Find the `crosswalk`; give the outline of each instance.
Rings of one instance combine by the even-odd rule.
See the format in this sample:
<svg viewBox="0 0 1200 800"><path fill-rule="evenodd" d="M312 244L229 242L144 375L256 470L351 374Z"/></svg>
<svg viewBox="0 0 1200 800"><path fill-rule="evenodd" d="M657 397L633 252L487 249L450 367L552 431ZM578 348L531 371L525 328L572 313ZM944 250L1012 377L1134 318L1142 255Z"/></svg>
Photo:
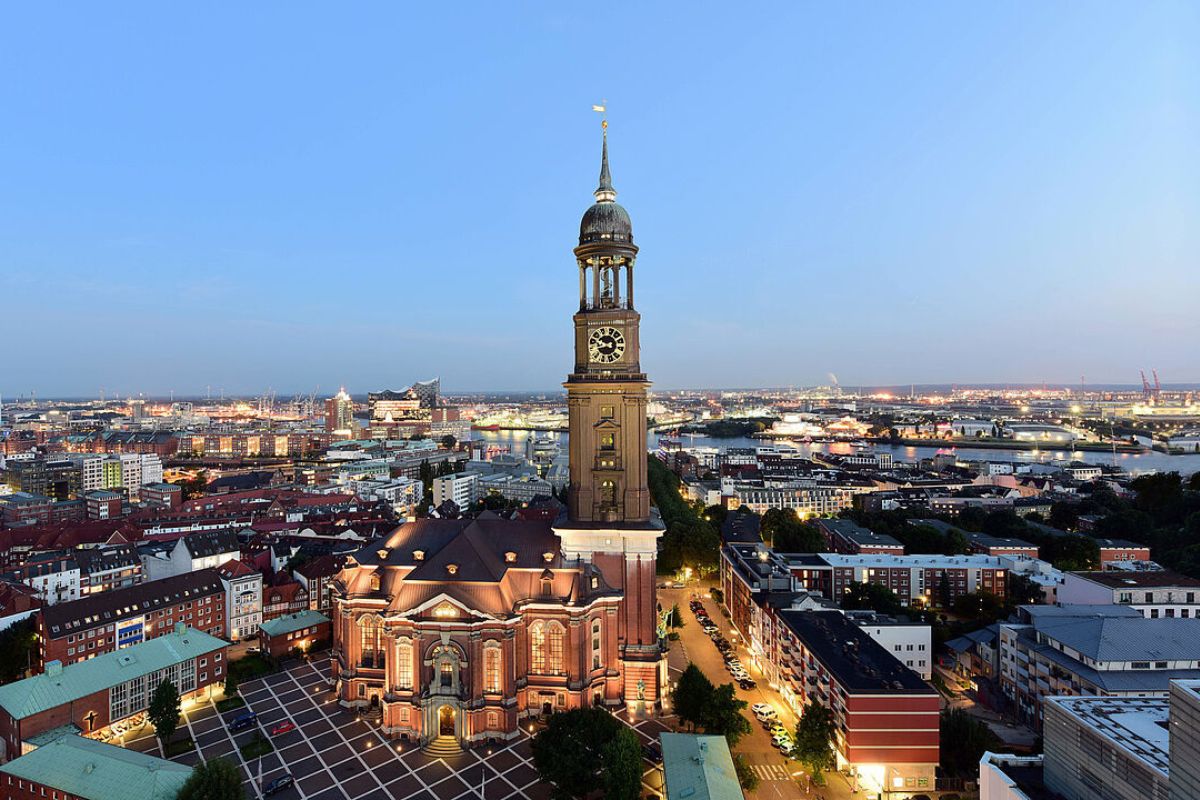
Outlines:
<svg viewBox="0 0 1200 800"><path fill-rule="evenodd" d="M775 764L751 764L750 768L760 779L765 781L780 780L790 780L790 773L786 766Z"/></svg>

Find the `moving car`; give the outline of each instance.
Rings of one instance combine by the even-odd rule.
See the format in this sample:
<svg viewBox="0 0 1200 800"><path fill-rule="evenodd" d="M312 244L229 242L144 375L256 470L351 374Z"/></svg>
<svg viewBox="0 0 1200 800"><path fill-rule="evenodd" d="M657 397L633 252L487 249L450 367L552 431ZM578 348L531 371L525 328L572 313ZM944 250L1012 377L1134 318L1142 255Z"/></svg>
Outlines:
<svg viewBox="0 0 1200 800"><path fill-rule="evenodd" d="M286 720L281 722L274 727L271 732L272 736L281 735L296 729L295 723L290 720Z"/></svg>
<svg viewBox="0 0 1200 800"><path fill-rule="evenodd" d="M294 779L291 774L285 774L270 781L262 788L263 796L270 796L291 787L294 783Z"/></svg>

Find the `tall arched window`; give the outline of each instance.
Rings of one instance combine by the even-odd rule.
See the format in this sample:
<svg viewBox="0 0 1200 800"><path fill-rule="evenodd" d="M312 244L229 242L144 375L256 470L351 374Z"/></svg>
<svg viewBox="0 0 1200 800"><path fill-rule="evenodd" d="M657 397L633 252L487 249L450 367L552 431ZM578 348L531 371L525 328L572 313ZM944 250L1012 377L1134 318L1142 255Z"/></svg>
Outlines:
<svg viewBox="0 0 1200 800"><path fill-rule="evenodd" d="M489 693L501 693L501 676L502 654L500 648L497 644L489 644L484 651L484 692Z"/></svg>
<svg viewBox="0 0 1200 800"><path fill-rule="evenodd" d="M530 627L529 632L531 661L530 672L536 674L544 674L546 670L546 637L545 624L541 621L536 621Z"/></svg>
<svg viewBox="0 0 1200 800"><path fill-rule="evenodd" d="M563 666L564 630L560 623L554 622L548 625L548 649L547 666L549 674L560 674L564 672Z"/></svg>
<svg viewBox="0 0 1200 800"><path fill-rule="evenodd" d="M407 640L402 640L397 647L397 660L396 671L398 688L405 689L413 689L413 644Z"/></svg>
<svg viewBox="0 0 1200 800"><path fill-rule="evenodd" d="M602 632L600 620L597 619L592 621L591 630L592 669L597 669L601 667L602 659Z"/></svg>
<svg viewBox="0 0 1200 800"><path fill-rule="evenodd" d="M368 614L359 619L361 652L360 665L369 668L382 668L384 664L384 656L382 648L382 638L383 631L382 622L376 615Z"/></svg>

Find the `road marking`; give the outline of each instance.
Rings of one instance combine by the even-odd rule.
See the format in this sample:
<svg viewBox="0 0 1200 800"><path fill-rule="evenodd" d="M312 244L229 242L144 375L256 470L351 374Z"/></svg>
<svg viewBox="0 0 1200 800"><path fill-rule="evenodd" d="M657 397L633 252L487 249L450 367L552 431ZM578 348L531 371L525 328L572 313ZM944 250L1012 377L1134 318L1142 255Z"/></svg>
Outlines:
<svg viewBox="0 0 1200 800"><path fill-rule="evenodd" d="M786 766L775 764L751 764L751 769L761 780L770 781L785 781L790 779L791 775Z"/></svg>

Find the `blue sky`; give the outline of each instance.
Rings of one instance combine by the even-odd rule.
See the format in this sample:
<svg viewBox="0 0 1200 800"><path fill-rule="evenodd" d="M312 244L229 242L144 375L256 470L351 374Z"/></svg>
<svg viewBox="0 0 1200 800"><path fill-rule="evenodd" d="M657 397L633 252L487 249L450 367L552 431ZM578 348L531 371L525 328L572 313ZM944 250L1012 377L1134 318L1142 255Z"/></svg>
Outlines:
<svg viewBox="0 0 1200 800"><path fill-rule="evenodd" d="M1137 369L1156 367L1165 382L1200 381L1200 7L1183 3L471 4L278 4L136 4L8 5L0 21L0 283L6 344L0 391L7 397L111 393L289 392L344 384L356 393L441 374L447 390L553 389L571 366L569 326L577 286L571 250L598 171L599 121L589 105L608 98L613 180L635 223L644 366L660 387L815 384L834 371L845 385L921 382L1137 382Z"/></svg>

